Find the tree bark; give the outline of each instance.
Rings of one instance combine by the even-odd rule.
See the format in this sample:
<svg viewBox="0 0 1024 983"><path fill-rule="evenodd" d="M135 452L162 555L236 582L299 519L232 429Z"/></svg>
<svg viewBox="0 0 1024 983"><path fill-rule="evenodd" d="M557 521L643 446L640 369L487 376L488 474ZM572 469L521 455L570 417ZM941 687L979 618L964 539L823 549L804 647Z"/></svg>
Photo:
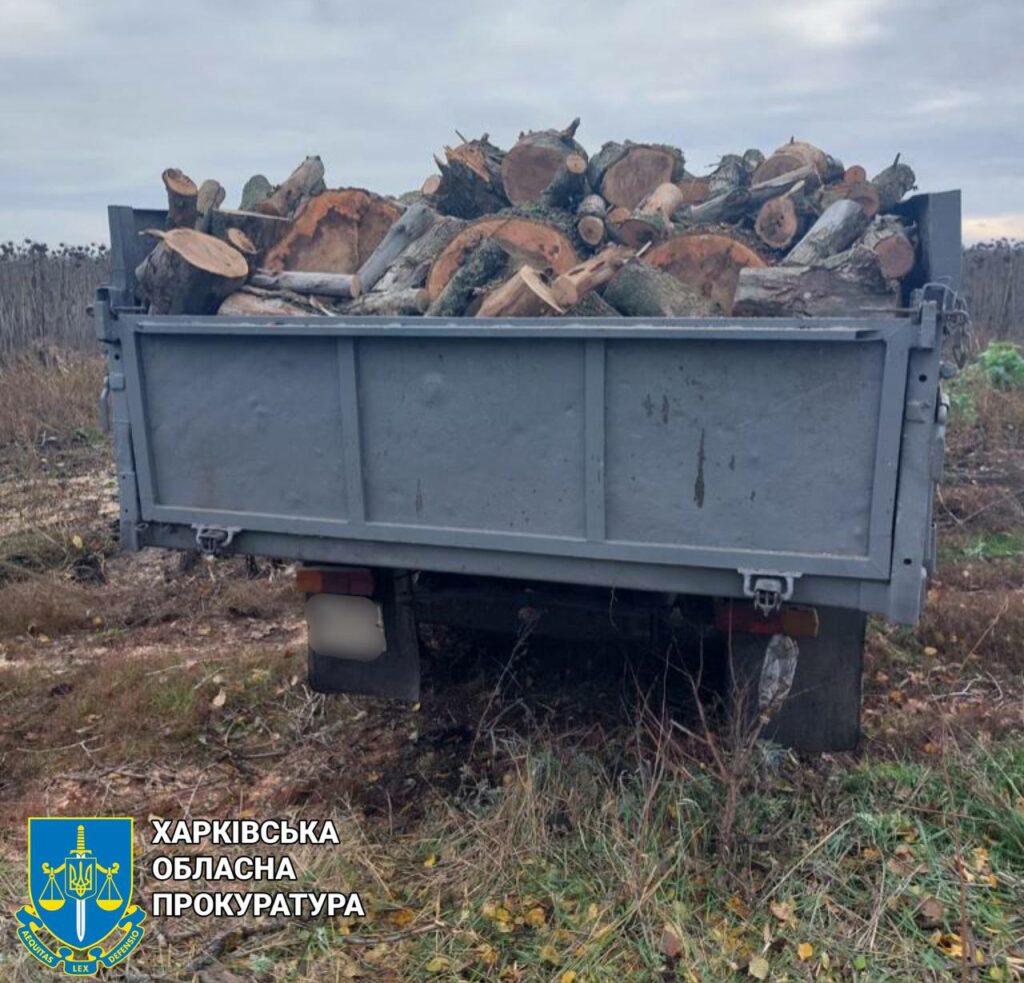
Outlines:
<svg viewBox="0 0 1024 983"><path fill-rule="evenodd" d="M224 188L216 180L208 179L202 183L198 190L196 203L197 213L195 228L203 232L210 232L212 214L213 210L220 207L224 200L226 193Z"/></svg>
<svg viewBox="0 0 1024 983"><path fill-rule="evenodd" d="M577 202L585 187L587 156L585 150L574 138L579 122L578 117L563 130L548 129L520 134L519 139L506 155L501 165L503 185L509 201L514 205L530 205L544 200L545 192L551 192L545 203L560 205L575 195ZM553 183L560 180L564 187L552 188Z"/></svg>
<svg viewBox="0 0 1024 983"><path fill-rule="evenodd" d="M747 187L751 182L751 175L752 171L744 157L733 154L725 154L715 169L707 178L709 196L714 197L739 188Z"/></svg>
<svg viewBox="0 0 1024 983"><path fill-rule="evenodd" d="M596 194L591 194L584 197L577 208L577 216L576 229L581 239L588 245L596 248L604 240L606 233L605 216L607 212L607 204L601 196Z"/></svg>
<svg viewBox="0 0 1024 983"><path fill-rule="evenodd" d="M616 318L621 317L620 312L609 304L599 293L592 292L585 295L574 305L565 311L563 318Z"/></svg>
<svg viewBox="0 0 1024 983"><path fill-rule="evenodd" d="M916 250L913 234L897 217L889 215L880 215L874 219L857 244L870 250L876 255L882 274L888 279L900 279L910 273L916 262Z"/></svg>
<svg viewBox="0 0 1024 983"><path fill-rule="evenodd" d="M256 291L246 289L235 292L226 297L217 311L217 315L230 316L276 316L281 317L321 315L322 313L311 306L270 292Z"/></svg>
<svg viewBox="0 0 1024 983"><path fill-rule="evenodd" d="M803 191L802 182L785 194L765 201L759 208L755 222L755 233L761 241L774 250L786 250L805 232L818 216L817 208Z"/></svg>
<svg viewBox="0 0 1024 983"><path fill-rule="evenodd" d="M828 180L830 175L835 175L835 161L819 148L811 144L794 139L774 151L753 173L752 183L761 183L807 165L813 168L822 182Z"/></svg>
<svg viewBox="0 0 1024 983"><path fill-rule="evenodd" d="M241 287L249 273L245 257L226 242L191 228L180 227L164 232L152 231L161 240L137 268L136 277L141 297L148 305L150 314L206 314L215 312L223 299Z"/></svg>
<svg viewBox="0 0 1024 983"><path fill-rule="evenodd" d="M560 167L538 200L544 208L560 208L570 211L574 211L587 192L586 174L587 162L585 157L579 154L573 153L565 157Z"/></svg>
<svg viewBox="0 0 1024 983"><path fill-rule="evenodd" d="M230 229L237 229L245 233L258 251L258 258L262 259L266 252L275 245L290 227L291 223L289 219L266 215L257 212L215 209L210 213L210 233L225 240Z"/></svg>
<svg viewBox="0 0 1024 983"><path fill-rule="evenodd" d="M252 286L273 290L286 290L302 294L354 299L359 297L362 291L358 274L331 273L308 271L293 271L273 272L261 270L251 277Z"/></svg>
<svg viewBox="0 0 1024 983"><path fill-rule="evenodd" d="M850 182L844 181L823 187L819 193L818 198L822 209L825 209L836 201L845 199L857 202L861 207L868 219L872 219L878 214L880 206L880 197L874 185L868 182Z"/></svg>
<svg viewBox="0 0 1024 983"><path fill-rule="evenodd" d="M848 249L865 230L870 221L858 203L847 198L835 202L826 209L784 260L784 264L797 266L814 265L828 257Z"/></svg>
<svg viewBox="0 0 1024 983"><path fill-rule="evenodd" d="M750 266L761 267L768 265L758 252L736 235L722 232L687 232L673 237L649 249L642 257L642 261L659 268L677 278L699 295L713 302L722 313L730 314L737 280L741 269Z"/></svg>
<svg viewBox="0 0 1024 983"><path fill-rule="evenodd" d="M264 175L258 173L249 178L244 185L239 206L239 211L252 211L262 202L269 198L274 192L274 187Z"/></svg>
<svg viewBox="0 0 1024 983"><path fill-rule="evenodd" d="M624 207L632 211L650 192L665 182L678 182L686 176L684 156L678 148L663 145L637 144L627 141L623 143L609 142L589 161L588 177L591 188L599 192L610 205Z"/></svg>
<svg viewBox="0 0 1024 983"><path fill-rule="evenodd" d="M665 182L649 193L638 206L630 217L618 225L615 231L616 239L624 245L636 248L665 237L673 228L673 216L684 203L683 193L675 183Z"/></svg>
<svg viewBox="0 0 1024 983"><path fill-rule="evenodd" d="M399 218L400 208L392 202L364 190L352 188L326 191L309 200L296 215L289 230L267 254L264 265L272 271L297 270L313 272L354 273L368 260L394 222Z"/></svg>
<svg viewBox="0 0 1024 983"><path fill-rule="evenodd" d="M422 236L412 242L391 265L374 287L375 292L392 292L424 286L430 269L437 257L467 223L453 216L442 215Z"/></svg>
<svg viewBox="0 0 1024 983"><path fill-rule="evenodd" d="M429 295L424 288L407 288L384 292L376 291L365 293L345 306L343 311L346 315L389 316L414 316L421 315L427 310L429 303Z"/></svg>
<svg viewBox="0 0 1024 983"><path fill-rule="evenodd" d="M557 304L543 275L529 265L524 265L504 283L488 294L477 312L475 317L495 317L526 318L552 316L564 313L563 309Z"/></svg>
<svg viewBox="0 0 1024 983"><path fill-rule="evenodd" d="M625 264L606 286L603 294L604 300L627 317L667 317L704 316L712 313L714 305L697 291L670 274L646 263L635 261Z"/></svg>
<svg viewBox="0 0 1024 983"><path fill-rule="evenodd" d="M424 181L420 189L420 193L427 197L434 196L437 192L441 184L442 179L440 175L429 175Z"/></svg>
<svg viewBox="0 0 1024 983"><path fill-rule="evenodd" d="M899 300L882 274L876 256L867 249L855 249L841 255L832 257L822 266L782 266L759 269L747 268L740 272L733 311L736 316L805 316L809 317L860 316L882 307L895 307Z"/></svg>
<svg viewBox="0 0 1024 983"><path fill-rule="evenodd" d="M293 215L306 200L318 195L325 190L324 177L324 166L319 156L310 156L305 159L271 195L254 206L255 210L261 213L285 217Z"/></svg>
<svg viewBox="0 0 1024 983"><path fill-rule="evenodd" d="M438 214L427 205L420 204L409 207L387 231L372 253L358 270L364 291L370 291L398 258L416 239L425 234L438 219Z"/></svg>
<svg viewBox="0 0 1024 983"><path fill-rule="evenodd" d="M913 170L907 165L900 163L898 155L893 164L872 178L871 182L878 194L879 200L879 211L883 213L891 212L898 202L916 186L916 177Z"/></svg>
<svg viewBox="0 0 1024 983"><path fill-rule="evenodd" d="M450 317L462 316L469 312L485 286L503 277L508 269L509 255L495 239L485 238L465 254L461 265L450 279L437 299L427 307L427 316Z"/></svg>
<svg viewBox="0 0 1024 983"><path fill-rule="evenodd" d="M245 232L237 228L229 228L226 233L225 238L229 244L245 257L250 274L258 267L259 250Z"/></svg>
<svg viewBox="0 0 1024 983"><path fill-rule="evenodd" d="M444 147L445 161L434 158L440 173L440 179L434 192L423 191L431 196L434 207L443 214L466 219L470 219L498 211L509 205L502 178L502 163L506 156L504 151L490 143L488 134L484 134L479 140L466 141L454 148Z"/></svg>
<svg viewBox="0 0 1024 983"><path fill-rule="evenodd" d="M867 180L867 174L865 168L860 165L852 165L845 170L843 177L843 182L854 183L859 183Z"/></svg>
<svg viewBox="0 0 1024 983"><path fill-rule="evenodd" d="M635 254L631 249L621 246L608 246L597 255L581 263L556 278L552 285L551 292L557 304L564 308L570 308L577 304L582 297L607 283Z"/></svg>
<svg viewBox="0 0 1024 983"><path fill-rule="evenodd" d="M194 228L196 223L198 190L192 179L176 168L168 168L162 172L162 179L168 196L167 228Z"/></svg>

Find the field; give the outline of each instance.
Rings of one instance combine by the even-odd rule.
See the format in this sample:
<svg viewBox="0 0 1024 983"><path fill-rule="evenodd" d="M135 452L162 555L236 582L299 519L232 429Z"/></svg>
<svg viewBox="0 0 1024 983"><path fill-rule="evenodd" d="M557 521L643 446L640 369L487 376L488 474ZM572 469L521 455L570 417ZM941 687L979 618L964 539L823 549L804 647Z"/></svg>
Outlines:
<svg viewBox="0 0 1024 983"><path fill-rule="evenodd" d="M544 645L529 635L497 641L434 629L426 637L423 703L412 707L363 698L316 696L305 685L304 626L290 572L263 559L186 562L158 551L118 555L113 460L94 419L103 366L79 328L51 335L7 310L0 331L23 324L0 364L0 907L13 913L24 900L26 815L132 814L137 820L137 896L146 907L157 884L148 871L152 817L333 817L343 840L339 848L304 847L293 854L302 889L358 890L369 907L366 920L149 919L147 941L111 978L137 981L496 980L509 981L1024 980L1024 363L1013 346L991 345L950 388L954 408L945 481L937 504L942 560L922 623L914 629L872 624L865 680L865 741L857 754L802 757L725 726L714 707L693 702L685 679L661 690L659 665L611 650ZM18 944L10 918L0 940L0 979L53 979Z"/></svg>

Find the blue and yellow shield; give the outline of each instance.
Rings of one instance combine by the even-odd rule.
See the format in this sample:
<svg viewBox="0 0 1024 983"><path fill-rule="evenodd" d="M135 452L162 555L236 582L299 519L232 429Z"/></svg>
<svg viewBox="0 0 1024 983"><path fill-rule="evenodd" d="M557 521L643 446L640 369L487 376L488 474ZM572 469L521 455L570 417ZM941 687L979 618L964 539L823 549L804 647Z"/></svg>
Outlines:
<svg viewBox="0 0 1024 983"><path fill-rule="evenodd" d="M28 823L28 886L31 903L18 913L21 940L39 960L55 968L64 960L66 971L81 975L95 971L100 963L110 966L122 959L140 942L143 932L139 925L145 916L131 901L133 882L133 820L129 818L74 817L70 818L29 818ZM44 928L60 945L55 950L38 933ZM105 950L101 943L117 929L119 935ZM87 960L73 959L74 951L87 953Z"/></svg>

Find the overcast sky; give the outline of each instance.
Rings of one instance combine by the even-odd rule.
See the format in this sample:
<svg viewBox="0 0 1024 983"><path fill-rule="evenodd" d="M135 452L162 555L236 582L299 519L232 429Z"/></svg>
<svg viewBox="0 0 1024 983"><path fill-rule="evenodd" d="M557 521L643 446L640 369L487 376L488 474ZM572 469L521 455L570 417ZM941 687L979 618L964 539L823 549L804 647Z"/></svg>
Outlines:
<svg viewBox="0 0 1024 983"><path fill-rule="evenodd" d="M723 153L754 146L769 151L795 134L874 174L900 151L925 190L963 189L967 238L1024 234L1024 0L517 0L511 3L407 0L351 3L344 0L177 0L172 5L123 0L0 0L0 240L29 236L52 243L106 239L106 204L161 205L160 171L173 164L198 180L216 176L234 206L246 177L257 171L278 182L308 153L324 157L329 186L361 186L391 194L418 187L433 168L431 156L460 132L509 146L521 129L539 129L582 117L578 138L592 153L607 139L665 142L683 147L689 170L700 174Z"/></svg>

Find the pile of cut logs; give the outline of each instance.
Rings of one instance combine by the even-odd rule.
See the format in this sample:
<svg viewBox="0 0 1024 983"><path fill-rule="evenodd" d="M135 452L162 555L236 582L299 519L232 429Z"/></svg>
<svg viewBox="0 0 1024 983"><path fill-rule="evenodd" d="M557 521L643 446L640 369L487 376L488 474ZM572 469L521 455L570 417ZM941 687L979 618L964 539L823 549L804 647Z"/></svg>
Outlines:
<svg viewBox="0 0 1024 983"><path fill-rule="evenodd" d="M576 140L578 119L565 128L523 133L508 152L492 144L487 135L448 148L420 189L395 199L356 188L327 189L320 157L308 157L277 187L260 174L246 182L238 209L224 208L225 190L215 179L198 185L176 168L162 174L168 198L167 228L146 230L156 244L135 272L139 295L152 313L248 315L409 315L498 317L579 316L844 316L899 306L901 280L916 266L916 229L898 214L898 203L915 185L915 173L898 159L870 179L862 166L845 166L814 145L792 139L767 156L755 150L725 155L708 175L694 176L675 146L610 141L591 157Z"/></svg>

